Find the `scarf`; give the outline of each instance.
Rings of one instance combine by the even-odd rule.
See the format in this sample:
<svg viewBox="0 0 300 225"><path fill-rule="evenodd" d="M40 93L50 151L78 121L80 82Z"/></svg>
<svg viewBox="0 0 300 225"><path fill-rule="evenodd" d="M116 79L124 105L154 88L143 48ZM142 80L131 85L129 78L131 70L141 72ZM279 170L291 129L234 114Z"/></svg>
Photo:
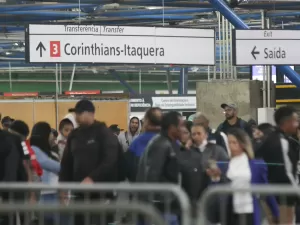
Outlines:
<svg viewBox="0 0 300 225"><path fill-rule="evenodd" d="M36 158L36 156L30 145L29 140L28 140L21 142L23 149L24 152L29 152L30 157L31 165L36 174L40 177L42 176L43 172L43 171L41 167Z"/></svg>
<svg viewBox="0 0 300 225"><path fill-rule="evenodd" d="M227 177L231 180L231 184L233 188L239 188L250 187L251 185L251 178L252 176L248 158L246 154L244 152L242 155L236 156L231 159L229 163L229 166L227 172ZM233 200L232 198L233 205L233 209L234 213L240 214L249 213L253 213L253 201L252 194L248 192L244 193L239 192L233 194Z"/></svg>

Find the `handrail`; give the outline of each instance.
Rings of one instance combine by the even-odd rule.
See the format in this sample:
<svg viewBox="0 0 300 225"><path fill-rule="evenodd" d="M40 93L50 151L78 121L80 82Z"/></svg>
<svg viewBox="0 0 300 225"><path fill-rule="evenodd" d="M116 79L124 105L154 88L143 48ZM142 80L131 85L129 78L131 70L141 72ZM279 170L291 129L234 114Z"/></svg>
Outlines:
<svg viewBox="0 0 300 225"><path fill-rule="evenodd" d="M197 219L197 224L207 224L207 219L206 219L208 202L210 201L212 196L214 196L222 194L230 194L244 192L248 192L253 194L270 195L299 195L300 197L300 187L288 185L253 185L249 187L245 187L235 188L230 185L216 185L206 189L198 203L198 211L199 213Z"/></svg>
<svg viewBox="0 0 300 225"><path fill-rule="evenodd" d="M0 183L0 191L6 190L13 191L26 191L30 190L34 191L49 190L63 190L82 191L86 192L105 191L110 191L133 192L156 192L158 193L165 192L174 194L177 197L181 207L182 224L190 224L191 218L191 208L188 196L178 185L166 184L152 184L137 183L133 184L127 183L110 183L88 184L68 183L62 183L53 185L49 185L40 183Z"/></svg>

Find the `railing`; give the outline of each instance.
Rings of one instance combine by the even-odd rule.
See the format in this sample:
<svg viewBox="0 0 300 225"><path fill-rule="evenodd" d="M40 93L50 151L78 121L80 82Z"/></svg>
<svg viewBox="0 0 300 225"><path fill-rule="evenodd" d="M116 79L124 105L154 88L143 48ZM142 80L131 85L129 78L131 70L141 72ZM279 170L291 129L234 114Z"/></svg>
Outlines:
<svg viewBox="0 0 300 225"><path fill-rule="evenodd" d="M198 206L198 210L197 225L208 225L212 223L208 218L209 212L211 214L209 205L211 206L213 201L217 200L212 198L222 199L222 198L233 194L240 193L249 193L256 197L260 200L264 201L266 196L277 196L276 205L279 199L282 205L286 205L286 197L291 197L296 200L297 197L300 196L300 188L295 186L287 185L256 185L248 187L242 188L235 188L230 185L217 185L208 189L203 193L202 197L199 202ZM219 201L219 205L221 209L219 211L220 224L228 224L225 222L228 211L225 204L221 204L225 202ZM240 225L246 224L246 221L240 223ZM280 215L281 217L286 215Z"/></svg>
<svg viewBox="0 0 300 225"><path fill-rule="evenodd" d="M141 217L143 222L146 218L150 218L151 224L162 225L163 219L163 215L174 215L173 208L177 208L182 224L191 224L191 215L190 204L187 196L183 190L178 186L174 185L146 184L129 184L127 183L113 184L106 183L106 184L81 185L73 183L54 185L46 185L39 183L0 183L0 193L6 192L8 197L7 202L0 204L0 214L6 213L10 212L11 215L17 211L22 213L27 212L36 212L42 220L41 212L48 215L51 211L52 214L71 213L78 215L78 213L85 214L84 225L95 217L99 217L98 213L108 212L113 213L115 223L117 215L125 215L131 217L131 223L137 224ZM71 192L76 198L70 201L69 205L60 205L58 198L55 204L46 202L43 204L24 204L24 200L16 197L19 195L27 196L22 199L28 200L29 193L49 193L50 190L54 193ZM87 214L94 214L88 217ZM158 213L155 209L159 209Z"/></svg>

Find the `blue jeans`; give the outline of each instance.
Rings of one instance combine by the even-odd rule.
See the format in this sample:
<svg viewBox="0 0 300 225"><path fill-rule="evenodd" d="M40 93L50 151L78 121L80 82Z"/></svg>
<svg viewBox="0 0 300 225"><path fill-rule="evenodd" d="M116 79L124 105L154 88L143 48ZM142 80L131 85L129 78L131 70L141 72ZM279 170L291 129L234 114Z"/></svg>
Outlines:
<svg viewBox="0 0 300 225"><path fill-rule="evenodd" d="M59 204L59 202L58 198L57 193L51 193L47 194L41 194L40 201L40 203L47 205L55 205ZM45 225L58 224L59 222L59 214L56 212L52 213L45 213L44 216L44 221Z"/></svg>
<svg viewBox="0 0 300 225"><path fill-rule="evenodd" d="M60 213L58 212L54 212L52 213L45 213L44 216L44 224L47 225L60 224L64 225L68 225L70 222L70 220L69 216L65 215L60 215ZM52 204L57 205L59 204L59 199L57 193L51 193L47 194L42 194L40 200L41 204L54 205Z"/></svg>

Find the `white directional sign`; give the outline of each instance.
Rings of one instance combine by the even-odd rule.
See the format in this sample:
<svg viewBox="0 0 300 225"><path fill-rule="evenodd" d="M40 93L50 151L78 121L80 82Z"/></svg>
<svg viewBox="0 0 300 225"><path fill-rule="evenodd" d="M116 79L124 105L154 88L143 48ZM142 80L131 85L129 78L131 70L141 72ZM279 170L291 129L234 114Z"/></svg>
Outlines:
<svg viewBox="0 0 300 225"><path fill-rule="evenodd" d="M42 25L30 24L26 30L27 39L26 50L26 58L27 62L58 63L110 63L133 64L175 64L198 65L215 65L215 33L213 29L166 28L162 27L141 27L119 26L75 25Z"/></svg>
<svg viewBox="0 0 300 225"><path fill-rule="evenodd" d="M234 64L238 66L247 65L300 65L300 52L299 48L300 44L300 31L294 30L233 30L233 56Z"/></svg>

